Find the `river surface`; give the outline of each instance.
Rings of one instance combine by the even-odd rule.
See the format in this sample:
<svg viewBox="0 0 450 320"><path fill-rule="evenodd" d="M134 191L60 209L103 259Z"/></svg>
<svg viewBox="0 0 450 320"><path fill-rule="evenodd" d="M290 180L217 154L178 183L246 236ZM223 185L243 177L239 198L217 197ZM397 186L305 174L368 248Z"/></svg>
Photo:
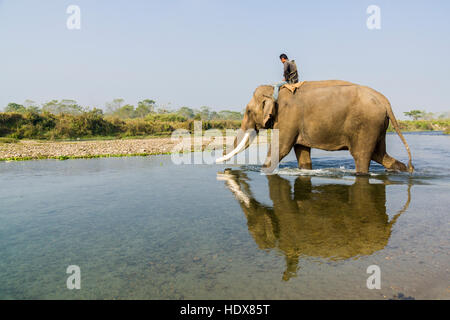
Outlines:
<svg viewBox="0 0 450 320"><path fill-rule="evenodd" d="M437 133L405 134L413 153L414 174L386 173L380 165L372 164L370 177L355 177L353 160L347 151L329 152L312 150L314 171L296 169L295 157L292 153L283 161L277 175L261 175L259 165L174 165L168 155L161 156L58 161L50 160L0 163L0 299L450 299L449 277L450 137ZM388 153L406 163L407 156L398 136L389 134L387 138ZM68 290L66 268L71 265L79 266L81 273L81 290ZM371 275L366 269L374 264L380 268L381 289L368 289L367 280Z"/></svg>

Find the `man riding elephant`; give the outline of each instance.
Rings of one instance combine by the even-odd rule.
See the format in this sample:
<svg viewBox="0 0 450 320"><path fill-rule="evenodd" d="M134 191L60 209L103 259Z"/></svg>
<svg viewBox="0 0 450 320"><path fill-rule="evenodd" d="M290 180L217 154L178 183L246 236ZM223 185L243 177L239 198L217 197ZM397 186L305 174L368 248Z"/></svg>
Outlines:
<svg viewBox="0 0 450 320"><path fill-rule="evenodd" d="M242 138L238 135L233 144L235 148L231 152L215 161L224 162L246 149L254 138L253 132L257 133L262 129L274 129L278 135L275 140L273 156L271 145L266 160L263 166L264 171L273 172L279 162L294 148L300 169L312 169L311 156L311 147L328 151L348 150L355 161L356 175L367 175L372 160L384 166L387 170L396 171L414 171L410 149L400 129L388 99L380 93L368 87L340 80L329 80L327 81L307 81L299 89L292 91L285 87L281 87L278 99L274 100L273 95L276 90L273 86L263 85L256 88L252 97L246 108L240 131L245 133ZM386 151L386 132L390 122L405 146L409 159L408 166L390 156Z"/></svg>

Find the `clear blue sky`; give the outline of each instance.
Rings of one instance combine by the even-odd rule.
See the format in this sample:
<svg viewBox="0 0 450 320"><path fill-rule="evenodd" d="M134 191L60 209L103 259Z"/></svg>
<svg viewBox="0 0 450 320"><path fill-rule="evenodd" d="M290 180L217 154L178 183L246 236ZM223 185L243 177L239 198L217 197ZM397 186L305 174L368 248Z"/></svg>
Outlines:
<svg viewBox="0 0 450 320"><path fill-rule="evenodd" d="M259 84L272 83L281 80L283 70L277 56L283 51L296 60L303 80L340 79L370 86L386 95L390 100L397 115L402 119L402 112L415 108L436 112L450 110L450 1L382 1L370 0L297 1L231 0L224 1L204 0L181 1L101 0L0 0L0 109L10 102L23 103L26 98L40 103L53 99L74 99L83 105L102 107L105 102L120 97L133 104L142 99L151 98L162 104L171 103L170 107L189 106L195 108L206 105L214 109L242 110ZM81 30L71 31L66 28L66 9L71 3L81 7ZM367 8L371 3L381 7L381 30L370 30L366 28Z"/></svg>

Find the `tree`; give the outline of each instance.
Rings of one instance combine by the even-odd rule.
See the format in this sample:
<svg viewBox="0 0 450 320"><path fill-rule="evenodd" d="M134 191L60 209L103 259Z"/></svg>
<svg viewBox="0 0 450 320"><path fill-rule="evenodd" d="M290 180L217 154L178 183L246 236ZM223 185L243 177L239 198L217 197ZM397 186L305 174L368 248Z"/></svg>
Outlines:
<svg viewBox="0 0 450 320"><path fill-rule="evenodd" d="M150 99L145 99L145 100L138 102L138 106L135 111L135 113L136 117L140 117L143 118L147 115L154 112L155 106L155 101Z"/></svg>
<svg viewBox="0 0 450 320"><path fill-rule="evenodd" d="M27 112L34 113L39 113L40 111L40 109L36 102L32 100L28 99L26 99L24 103L24 107L25 107Z"/></svg>
<svg viewBox="0 0 450 320"><path fill-rule="evenodd" d="M427 114L426 112L422 118L424 120L431 120L435 119L435 115L436 116L433 112L428 112Z"/></svg>
<svg viewBox="0 0 450 320"><path fill-rule="evenodd" d="M164 106L162 106L157 109L157 113L162 114L167 114L171 112L170 109Z"/></svg>
<svg viewBox="0 0 450 320"><path fill-rule="evenodd" d="M58 100L51 100L51 101L44 103L42 109L44 112L53 113L51 114L56 114L58 110L58 104L59 104Z"/></svg>
<svg viewBox="0 0 450 320"><path fill-rule="evenodd" d="M200 116L202 120L209 120L210 118L210 108L206 106L202 106L200 109Z"/></svg>
<svg viewBox="0 0 450 320"><path fill-rule="evenodd" d="M121 108L122 104L124 103L124 99L120 98L117 98L112 101L113 102L108 102L105 104L106 106L107 113L114 114L117 110Z"/></svg>
<svg viewBox="0 0 450 320"><path fill-rule="evenodd" d="M426 114L426 112L422 110L412 110L408 112L404 112L404 115L409 117L413 119L414 120L418 120L424 118Z"/></svg>
<svg viewBox="0 0 450 320"><path fill-rule="evenodd" d="M162 114L167 114L172 112L170 108L171 103L169 102L166 104L160 105L158 109L157 108L157 113Z"/></svg>
<svg viewBox="0 0 450 320"><path fill-rule="evenodd" d="M20 113L24 113L26 110L26 108L22 105L15 103L9 103L5 109L5 112L11 112Z"/></svg>
<svg viewBox="0 0 450 320"><path fill-rule="evenodd" d="M25 103L23 104L25 108L29 108L31 106L36 106L36 102L32 101L34 100L27 99L23 102Z"/></svg>
<svg viewBox="0 0 450 320"><path fill-rule="evenodd" d="M212 120L219 119L219 114L215 111L213 111L209 113L209 119Z"/></svg>
<svg viewBox="0 0 450 320"><path fill-rule="evenodd" d="M176 112L180 115L186 118L187 119L193 119L195 115L194 110L188 107L182 107Z"/></svg>
<svg viewBox="0 0 450 320"><path fill-rule="evenodd" d="M219 119L226 120L242 120L243 116L244 115L240 112L235 111L223 110L224 111L219 111L218 115Z"/></svg>
<svg viewBox="0 0 450 320"><path fill-rule="evenodd" d="M30 106L26 108L27 112L34 113L38 114L38 112L39 114L41 110L40 109L38 106Z"/></svg>
<svg viewBox="0 0 450 320"><path fill-rule="evenodd" d="M79 106L75 100L68 99L64 99L60 101L58 107L58 113L61 114L80 114L84 111L82 107L80 105Z"/></svg>
<svg viewBox="0 0 450 320"><path fill-rule="evenodd" d="M92 114L99 116L103 116L104 113L102 109L99 109L94 107L91 111L88 111Z"/></svg>
<svg viewBox="0 0 450 320"><path fill-rule="evenodd" d="M450 113L448 110L447 112L443 112L439 114L438 118L441 119L450 119Z"/></svg>
<svg viewBox="0 0 450 320"><path fill-rule="evenodd" d="M112 114L117 116L120 118L125 119L134 118L135 116L135 107L132 105L127 104L127 105L124 106L116 110L116 111Z"/></svg>
<svg viewBox="0 0 450 320"><path fill-rule="evenodd" d="M80 114L85 110L74 100L68 99L64 99L60 101L56 100L52 100L44 104L42 108L42 111L47 112L54 114Z"/></svg>

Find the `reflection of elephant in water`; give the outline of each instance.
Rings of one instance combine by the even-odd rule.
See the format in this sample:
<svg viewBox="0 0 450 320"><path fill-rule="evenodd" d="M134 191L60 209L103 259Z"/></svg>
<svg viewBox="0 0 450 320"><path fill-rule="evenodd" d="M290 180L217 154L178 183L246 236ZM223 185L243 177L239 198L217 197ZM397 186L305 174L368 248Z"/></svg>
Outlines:
<svg viewBox="0 0 450 320"><path fill-rule="evenodd" d="M318 185L312 185L310 177L298 177L295 182L293 195L291 191L291 185L289 181L277 175L267 175L269 185L270 197L273 203L273 207L264 206L254 198L247 182L247 176L240 171L227 170L222 174L218 174L218 179L225 180L227 185L238 199L248 221L248 229L255 241L261 249L278 248L285 255L287 267L283 277L284 281L296 275L298 260L301 255L324 258L332 260L341 260L364 255L370 255L386 246L390 237L392 227L402 212L404 212L409 204L409 200L403 209L389 221L385 205L386 199L385 184L370 184L367 177L357 177L353 185L332 184Z"/></svg>
<svg viewBox="0 0 450 320"><path fill-rule="evenodd" d="M312 169L310 153L312 147L329 151L342 150L349 150L355 161L356 170L358 174L367 174L371 160L378 162L389 170L413 171L410 149L400 130L389 102L382 94L370 88L343 81L333 80L331 81L307 81L293 93L288 88L281 88L277 102L272 97L274 88L270 86L259 86L255 91L245 111L241 129L246 132L243 137L235 139L234 150L216 161L220 162L226 161L249 145L250 135L247 131L273 128L279 130L278 151L274 148L273 161L270 150L264 167L271 169L294 148L298 161L298 167L305 169ZM404 164L390 156L386 152L385 136L390 121L408 151L409 160L408 169Z"/></svg>

